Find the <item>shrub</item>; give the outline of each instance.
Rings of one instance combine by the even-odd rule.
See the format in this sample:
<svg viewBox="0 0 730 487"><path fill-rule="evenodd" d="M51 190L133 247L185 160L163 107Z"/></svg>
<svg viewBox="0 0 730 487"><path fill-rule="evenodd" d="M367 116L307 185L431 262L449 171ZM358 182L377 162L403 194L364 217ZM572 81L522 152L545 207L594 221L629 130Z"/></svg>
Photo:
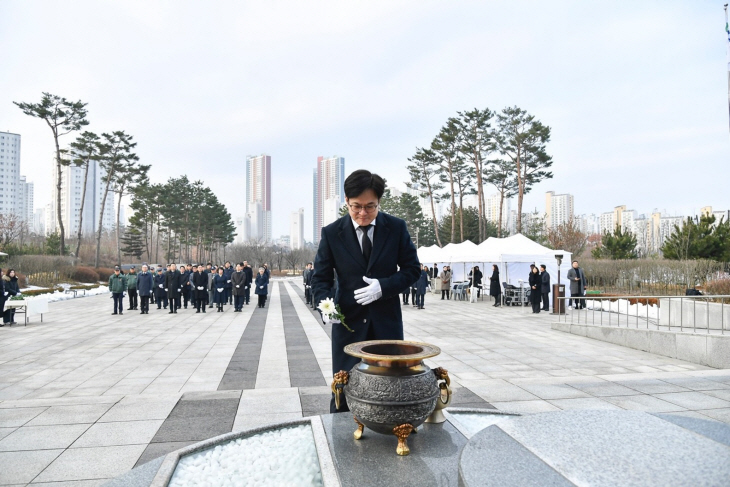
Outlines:
<svg viewBox="0 0 730 487"><path fill-rule="evenodd" d="M98 283L100 279L100 275L94 268L85 266L78 266L71 269L69 276L73 281L84 283Z"/></svg>
<svg viewBox="0 0 730 487"><path fill-rule="evenodd" d="M730 295L730 277L724 277L712 280L711 280L706 283L705 289L705 293L709 295Z"/></svg>
<svg viewBox="0 0 730 487"><path fill-rule="evenodd" d="M95 284L93 285L75 285L70 287L69 289L72 290L89 290L99 288L100 286L99 284Z"/></svg>
<svg viewBox="0 0 730 487"><path fill-rule="evenodd" d="M24 291L21 293L25 296L35 296L45 294L51 294L57 291L63 291L63 287L54 287L50 288L44 288Z"/></svg>
<svg viewBox="0 0 730 487"><path fill-rule="evenodd" d="M114 270L115 269L109 268L100 267L95 269L99 276L99 280L104 282L108 281L109 277L114 274Z"/></svg>

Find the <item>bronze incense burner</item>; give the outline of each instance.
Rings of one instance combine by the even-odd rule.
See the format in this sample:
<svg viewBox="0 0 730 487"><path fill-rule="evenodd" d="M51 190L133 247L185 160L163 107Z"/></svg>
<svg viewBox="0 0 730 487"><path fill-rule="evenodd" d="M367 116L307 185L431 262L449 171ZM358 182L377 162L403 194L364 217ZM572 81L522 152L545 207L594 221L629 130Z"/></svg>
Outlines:
<svg viewBox="0 0 730 487"><path fill-rule="evenodd" d="M406 455L410 452L406 440L435 410L439 400L446 406L450 400L449 377L446 370L439 368L432 370L422 361L440 354L440 348L430 344L397 340L376 340L355 343L345 347L345 352L362 360L348 372L342 371L335 374L332 388L338 408L342 390L358 427L354 434L355 439L361 439L365 427L382 434L394 434L399 438L396 452L400 455Z"/></svg>

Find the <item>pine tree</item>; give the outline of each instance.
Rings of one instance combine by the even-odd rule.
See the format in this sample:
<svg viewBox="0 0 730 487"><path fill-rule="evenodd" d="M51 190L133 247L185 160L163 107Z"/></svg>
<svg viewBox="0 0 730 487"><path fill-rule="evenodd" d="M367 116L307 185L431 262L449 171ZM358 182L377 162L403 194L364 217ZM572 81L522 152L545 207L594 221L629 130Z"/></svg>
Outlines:
<svg viewBox="0 0 730 487"><path fill-rule="evenodd" d="M603 258L615 260L632 259L638 259L638 254L636 250L637 244L637 240L635 235L628 231L624 231L618 224L612 233L605 232L602 237L600 246L596 247L592 252L593 257L599 259Z"/></svg>

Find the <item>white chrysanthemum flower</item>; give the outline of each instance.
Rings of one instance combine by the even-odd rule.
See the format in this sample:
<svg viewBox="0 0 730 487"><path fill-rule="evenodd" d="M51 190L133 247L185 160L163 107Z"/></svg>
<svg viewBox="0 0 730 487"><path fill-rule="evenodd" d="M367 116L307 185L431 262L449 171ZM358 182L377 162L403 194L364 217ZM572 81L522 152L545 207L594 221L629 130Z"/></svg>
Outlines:
<svg viewBox="0 0 730 487"><path fill-rule="evenodd" d="M330 298L326 298L319 303L318 308L324 315L330 316L336 312L336 307L334 301Z"/></svg>

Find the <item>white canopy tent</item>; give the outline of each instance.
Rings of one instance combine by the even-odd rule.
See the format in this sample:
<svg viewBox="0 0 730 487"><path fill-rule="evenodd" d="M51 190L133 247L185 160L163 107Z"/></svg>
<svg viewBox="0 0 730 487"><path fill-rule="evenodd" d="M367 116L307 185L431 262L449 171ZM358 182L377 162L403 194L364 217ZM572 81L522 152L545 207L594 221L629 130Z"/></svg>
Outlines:
<svg viewBox="0 0 730 487"><path fill-rule="evenodd" d="M500 281L520 287L520 281L527 282L530 264L540 265L544 264L551 277L551 284L557 283L558 268L555 255L563 254L563 263L561 267L561 282L566 283L565 274L569 268L572 255L568 252L560 250L552 250L533 241L521 234L517 234L504 238L491 237L477 246L469 240L459 244L450 244L440 249L436 246L423 247L418 250L419 259L429 267L438 262L440 270L445 265L452 265L453 281L465 280L469 269L478 264L484 275L484 289L488 288L492 264L496 264L500 270Z"/></svg>

